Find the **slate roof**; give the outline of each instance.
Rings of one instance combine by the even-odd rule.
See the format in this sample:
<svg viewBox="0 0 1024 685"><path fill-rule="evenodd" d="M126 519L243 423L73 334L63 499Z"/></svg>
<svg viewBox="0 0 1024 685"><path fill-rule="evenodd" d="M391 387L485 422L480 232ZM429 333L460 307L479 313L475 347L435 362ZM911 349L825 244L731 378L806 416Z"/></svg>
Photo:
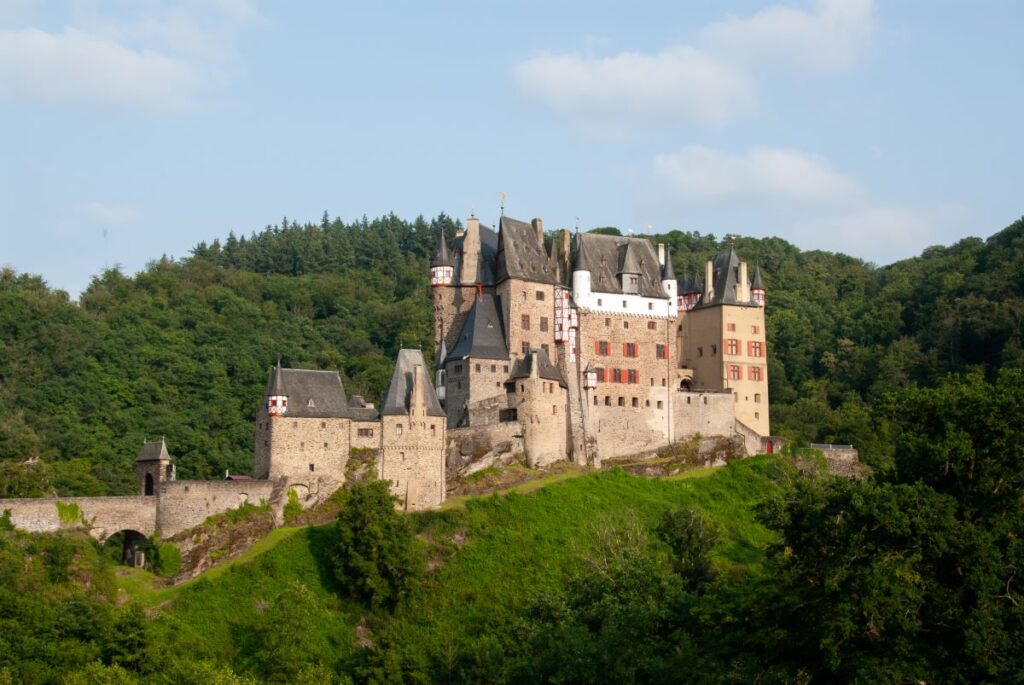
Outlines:
<svg viewBox="0 0 1024 685"><path fill-rule="evenodd" d="M709 306L721 304L730 304L756 306L751 301L742 302L736 299L736 286L739 281L739 273L740 261L734 249L730 248L730 250L719 253L713 261L713 297L707 303L702 300L699 306Z"/></svg>
<svg viewBox="0 0 1024 685"><path fill-rule="evenodd" d="M575 256L574 269L591 271L591 291L618 294L623 292L619 275L623 273L640 273L639 296L669 299L661 283L661 270L653 245L646 239L589 233L578 234L574 248Z"/></svg>
<svg viewBox="0 0 1024 685"><path fill-rule="evenodd" d="M670 249L666 245L665 252L665 264L662 269L662 280L675 280L676 278L673 265L672 264Z"/></svg>
<svg viewBox="0 0 1024 685"><path fill-rule="evenodd" d="M439 243L438 250L431 263L431 267L444 266L451 266L453 265L445 239L443 226L439 231Z"/></svg>
<svg viewBox="0 0 1024 685"><path fill-rule="evenodd" d="M764 288L760 269L758 264L755 269L754 279L751 285L751 289L759 289L763 290Z"/></svg>
<svg viewBox="0 0 1024 685"><path fill-rule="evenodd" d="M509 378L516 379L531 377L533 368L537 366L538 377L558 382L561 387L568 387L557 367L550 361L547 351L542 348L533 348L524 358L516 360Z"/></svg>
<svg viewBox="0 0 1024 685"><path fill-rule="evenodd" d="M467 357L489 359L508 359L509 355L505 340L498 299L493 294L483 293L475 301L464 323L456 343L445 361Z"/></svg>
<svg viewBox="0 0 1024 685"><path fill-rule="evenodd" d="M340 376L337 371L326 371L282 368L279 362L270 372L265 396L282 395L289 397L286 416L296 418L345 418L350 416L347 399Z"/></svg>
<svg viewBox="0 0 1024 685"><path fill-rule="evenodd" d="M144 442L136 458L136 462L167 460L171 459L166 447L165 441L162 439L158 442Z"/></svg>
<svg viewBox="0 0 1024 685"><path fill-rule="evenodd" d="M502 216L499 225L499 239L495 272L496 280L500 282L508 278L515 278L534 282L557 283L556 269L553 261L544 249L542 241L538 240L535 229L531 224Z"/></svg>
<svg viewBox="0 0 1024 685"><path fill-rule="evenodd" d="M389 387L385 394L380 413L388 415L408 414L412 399L413 377L415 373L419 373L425 402L427 415L441 417L446 415L438 400L428 375L425 360L420 350L402 349L398 355Z"/></svg>
<svg viewBox="0 0 1024 685"><path fill-rule="evenodd" d="M368 406L362 395L353 395L348 402L348 408L352 419L358 421L376 421L379 417L379 413L373 406Z"/></svg>

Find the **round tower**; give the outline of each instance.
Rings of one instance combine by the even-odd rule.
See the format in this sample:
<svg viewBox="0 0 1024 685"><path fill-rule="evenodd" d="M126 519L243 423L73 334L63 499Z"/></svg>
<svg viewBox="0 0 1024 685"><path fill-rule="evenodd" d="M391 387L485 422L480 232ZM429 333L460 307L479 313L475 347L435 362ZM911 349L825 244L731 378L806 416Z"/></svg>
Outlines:
<svg viewBox="0 0 1024 685"><path fill-rule="evenodd" d="M663 287L669 298L669 316L675 317L678 313L677 290L678 285L671 259L670 249L666 247L664 250L664 260L661 272L661 282Z"/></svg>
<svg viewBox="0 0 1024 685"><path fill-rule="evenodd" d="M281 379L281 365L279 359L274 371L274 376L267 397L267 413L271 417L284 415L287 411L288 403L288 396L283 393L283 383Z"/></svg>
<svg viewBox="0 0 1024 685"><path fill-rule="evenodd" d="M445 240L443 226L439 232L439 244L438 249L431 263L431 282L433 287L443 286L447 286L451 284L454 276L454 266L449 254L448 248Z"/></svg>

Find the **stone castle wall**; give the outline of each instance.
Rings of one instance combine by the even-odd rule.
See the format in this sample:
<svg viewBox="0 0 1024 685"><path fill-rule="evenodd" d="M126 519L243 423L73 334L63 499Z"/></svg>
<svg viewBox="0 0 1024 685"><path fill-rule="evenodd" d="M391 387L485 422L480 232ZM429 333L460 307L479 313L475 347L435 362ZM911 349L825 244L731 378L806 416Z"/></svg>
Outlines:
<svg viewBox="0 0 1024 685"><path fill-rule="evenodd" d="M11 522L18 529L33 532L51 532L67 528L86 527L94 538L102 540L122 530L133 530L148 536L157 530L157 498L141 496L105 497L35 498L8 499L0 500L0 514L10 510ZM75 504L82 515L76 520L61 520L58 503L65 506Z"/></svg>
<svg viewBox="0 0 1024 685"><path fill-rule="evenodd" d="M351 420L347 418L298 418L286 416L270 417L269 443L273 457L268 477L273 480L282 477L301 482L310 479L324 478L343 481L345 466L350 454L350 440Z"/></svg>
<svg viewBox="0 0 1024 685"><path fill-rule="evenodd" d="M257 505L264 501L271 501L275 482L267 480L256 480L238 481L224 480L220 481L170 481L161 484L159 496L144 499L156 500L156 525L161 537L171 537L177 533L200 524L209 516L237 508L246 503Z"/></svg>
<svg viewBox="0 0 1024 685"><path fill-rule="evenodd" d="M706 437L713 436L732 436L736 434L733 394L727 391L685 392L674 390L673 414L676 436L685 436L699 434Z"/></svg>
<svg viewBox="0 0 1024 685"><path fill-rule="evenodd" d="M410 511L434 508L444 501L446 493L445 470L445 440L446 427L444 417L397 415L384 415L381 422L382 434L381 450L378 459L378 475L383 480L390 481L392 494L398 497L402 508Z"/></svg>

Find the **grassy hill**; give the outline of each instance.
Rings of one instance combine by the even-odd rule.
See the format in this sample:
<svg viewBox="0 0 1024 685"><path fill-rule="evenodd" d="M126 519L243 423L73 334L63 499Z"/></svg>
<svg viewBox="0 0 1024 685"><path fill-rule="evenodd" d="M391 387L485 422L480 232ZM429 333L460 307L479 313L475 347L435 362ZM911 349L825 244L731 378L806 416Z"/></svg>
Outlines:
<svg viewBox="0 0 1024 685"><path fill-rule="evenodd" d="M329 526L283 529L271 549L174 589L154 592L134 571L121 579L122 590L149 606L153 614L154 640L179 653L230 664L240 673L257 668L273 608L300 585L313 599L306 626L316 632L308 641L320 661L334 665L355 664L364 660L356 644L360 638L378 645L379 634L386 634L388 645L399 645L399 660L420 659L428 672L440 667L453 648L507 620L533 597L562 588L593 551L603 527L635 519L642 527L651 527L666 510L683 505L699 507L726 532L714 555L718 566L729 573L756 573L772 534L754 520L754 505L774 493L776 480L788 472L778 457L757 457L716 470L695 472L691 477L655 480L632 476L616 469L558 481L529 494L508 493L466 500L464 507L413 515L418 536L425 541L432 571L411 602L394 617L370 613L363 606L339 597L324 554L332 531Z"/></svg>

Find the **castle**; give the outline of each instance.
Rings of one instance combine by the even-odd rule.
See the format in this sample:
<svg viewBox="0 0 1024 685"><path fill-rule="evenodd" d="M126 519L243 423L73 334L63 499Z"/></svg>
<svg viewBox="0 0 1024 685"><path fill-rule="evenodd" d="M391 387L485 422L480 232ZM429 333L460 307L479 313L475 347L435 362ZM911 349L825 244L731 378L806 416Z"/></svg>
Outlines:
<svg viewBox="0 0 1024 685"><path fill-rule="evenodd" d="M448 470L460 456L503 445L537 468L567 459L597 467L606 458L649 453L691 436L727 438L749 453L771 452L764 315L765 290L759 268L750 279L747 266L731 249L708 261L704 275L677 281L668 249L642 238L560 232L546 237L540 218L527 223L501 216L497 233L471 217L450 248L442 234L430 267L436 360L433 383L421 350L401 349L379 410L359 396L347 397L338 372L283 368L279 362L271 369L256 421L253 476L230 476L220 481L181 481L164 442L145 443L136 460L138 496L0 500L0 512L9 511L15 527L40 531L83 525L98 539L129 530L129 540L158 533L166 539L201 523L209 516L251 502L268 501L279 519L289 498L307 507L324 500L346 482L355 450L366 449L378 477L389 482L400 508L411 511L438 507L445 499Z"/></svg>
<svg viewBox="0 0 1024 685"><path fill-rule="evenodd" d="M541 219L527 223L502 216L496 233L472 216L450 250L442 234L431 268L437 394L444 402L451 440L518 441L531 465L543 466L570 456L575 462L599 465L604 458L650 452L692 435L721 436L740 439L746 452L771 451L764 314L765 291L759 267L750 279L747 265L730 249L707 262L704 275L677 281L668 250L645 239L562 230L545 237Z"/></svg>

